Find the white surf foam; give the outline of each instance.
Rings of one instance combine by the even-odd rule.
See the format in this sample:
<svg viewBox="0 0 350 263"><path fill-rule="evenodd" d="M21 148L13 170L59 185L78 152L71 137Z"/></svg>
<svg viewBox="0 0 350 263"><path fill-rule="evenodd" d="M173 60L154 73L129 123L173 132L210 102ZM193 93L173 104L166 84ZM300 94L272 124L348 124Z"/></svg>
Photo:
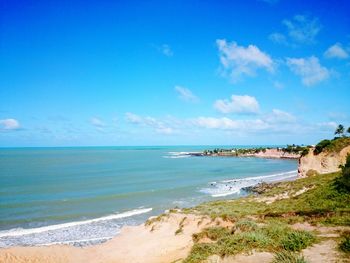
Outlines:
<svg viewBox="0 0 350 263"><path fill-rule="evenodd" d="M274 177L284 177L282 178L289 177L287 176L293 174L293 177L297 172L297 170L292 170L294 171L291 171L280 173L268 175L263 176L251 177L235 179L233 179L221 181L225 183L241 181L252 180L261 180Z"/></svg>
<svg viewBox="0 0 350 263"><path fill-rule="evenodd" d="M168 155L163 156L163 158L169 158L173 159L182 158L186 158L190 157L195 154L201 154L201 152L168 152Z"/></svg>
<svg viewBox="0 0 350 263"><path fill-rule="evenodd" d="M92 242L101 241L105 241L113 238L113 236L108 236L110 237L105 237L93 238L85 239L71 240L59 242L54 242L39 244L41 246L61 245L66 244L83 243Z"/></svg>
<svg viewBox="0 0 350 263"><path fill-rule="evenodd" d="M188 158L191 156L189 155L178 155L174 156L163 156L163 158L175 159L184 158Z"/></svg>
<svg viewBox="0 0 350 263"><path fill-rule="evenodd" d="M227 180L225 180L218 182L211 182L209 187L200 190L200 192L211 195L213 197L221 197L230 195L237 194L245 187L253 186L261 182L270 182L286 180L297 176L297 170L291 171L263 176L259 176L243 178Z"/></svg>
<svg viewBox="0 0 350 263"><path fill-rule="evenodd" d="M153 208L145 208L141 209L137 209L117 214L113 214L108 216L92 219L88 220L72 222L54 225L47 226L43 227L27 229L20 228L3 231L0 232L0 238L5 237L12 237L40 233L65 228L88 224L97 222L110 220L119 219L150 212Z"/></svg>

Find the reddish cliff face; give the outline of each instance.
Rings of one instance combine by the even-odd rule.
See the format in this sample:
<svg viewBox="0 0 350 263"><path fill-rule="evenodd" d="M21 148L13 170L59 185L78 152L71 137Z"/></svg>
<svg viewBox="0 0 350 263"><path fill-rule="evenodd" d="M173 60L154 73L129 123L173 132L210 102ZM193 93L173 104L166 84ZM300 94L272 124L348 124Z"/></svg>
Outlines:
<svg viewBox="0 0 350 263"><path fill-rule="evenodd" d="M298 175L302 177L315 175L318 174L322 174L336 172L340 170L339 166L345 164L347 155L350 154L350 144L338 152L332 151L324 151L318 154L314 154L314 149L310 149L309 153L307 155L300 158L299 161Z"/></svg>
<svg viewBox="0 0 350 263"><path fill-rule="evenodd" d="M261 151L257 153L247 154L242 155L245 156L251 156L265 158L279 158L294 159L298 159L300 156L300 154L292 153L288 153L283 151L279 149L274 148L272 149L266 149L265 151Z"/></svg>

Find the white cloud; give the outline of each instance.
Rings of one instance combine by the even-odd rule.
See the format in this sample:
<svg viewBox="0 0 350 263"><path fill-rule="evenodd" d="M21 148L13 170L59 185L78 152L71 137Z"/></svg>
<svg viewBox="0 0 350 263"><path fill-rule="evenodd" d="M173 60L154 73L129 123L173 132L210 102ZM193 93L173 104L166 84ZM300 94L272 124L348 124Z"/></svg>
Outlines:
<svg viewBox="0 0 350 263"><path fill-rule="evenodd" d="M144 117L129 112L125 114L126 118L127 121L134 124L152 128L156 133L168 135L176 133L176 131L171 127L164 122L148 116Z"/></svg>
<svg viewBox="0 0 350 263"><path fill-rule="evenodd" d="M325 122L317 123L316 126L320 128L325 130L329 130L333 131L337 128L338 124L335 122L331 121L329 122Z"/></svg>
<svg viewBox="0 0 350 263"><path fill-rule="evenodd" d="M325 67L322 66L319 62L318 58L314 56L312 56L308 58L287 58L287 64L292 71L297 75L299 75L302 79L302 83L307 86L311 86L323 81L329 78L330 74L329 70Z"/></svg>
<svg viewBox="0 0 350 263"><path fill-rule="evenodd" d="M321 30L321 26L317 18L311 18L307 16L301 15L296 15L291 19L286 19L281 22L286 27L287 31L285 34L279 33L280 32L275 32L269 35L269 39L275 43L282 44L288 46L295 47L301 44L312 44L316 42L316 37Z"/></svg>
<svg viewBox="0 0 350 263"><path fill-rule="evenodd" d="M159 50L166 56L170 57L173 56L173 52L170 46L166 44L162 44L164 45L160 46Z"/></svg>
<svg viewBox="0 0 350 263"><path fill-rule="evenodd" d="M296 15L290 20L286 20L288 19L283 20L283 24L287 27L289 37L293 40L298 43L306 44L310 44L315 43L315 39L321 29L321 26L317 18L309 18L308 16L300 15Z"/></svg>
<svg viewBox="0 0 350 263"><path fill-rule="evenodd" d="M94 126L98 128L102 128L106 126L106 125L100 118L96 117L92 117L90 120L90 123Z"/></svg>
<svg viewBox="0 0 350 263"><path fill-rule="evenodd" d="M333 58L346 59L350 56L349 55L346 51L342 46L340 43L336 43L330 47L325 51L324 56L327 58Z"/></svg>
<svg viewBox="0 0 350 263"><path fill-rule="evenodd" d="M167 44L158 45L154 44L151 44L151 47L158 51L160 53L164 55L164 56L171 57L175 54L174 53L171 47Z"/></svg>
<svg viewBox="0 0 350 263"><path fill-rule="evenodd" d="M293 115L287 112L277 109L273 109L271 114L270 114L266 117L266 121L270 123L292 123L296 121L296 117Z"/></svg>
<svg viewBox="0 0 350 263"><path fill-rule="evenodd" d="M232 95L230 100L216 100L214 104L214 108L220 112L225 113L258 113L259 109L259 104L256 99L256 98L251 96L245 95L242 96L238 95Z"/></svg>
<svg viewBox="0 0 350 263"><path fill-rule="evenodd" d="M264 69L272 73L274 69L274 64L272 58L266 53L260 50L257 46L253 45L249 45L248 47L240 46L235 42L228 42L224 39L219 39L216 41L219 51L220 61L222 66L224 75L228 75L234 82L238 81L242 76L246 75L250 76L254 76L257 69Z"/></svg>
<svg viewBox="0 0 350 263"><path fill-rule="evenodd" d="M195 119L194 118L193 122L195 125L206 128L213 129L236 129L240 127L239 122L238 122L226 117L221 118L207 117L199 117Z"/></svg>
<svg viewBox="0 0 350 263"><path fill-rule="evenodd" d="M288 45L287 39L286 39L285 35L284 35L280 33L274 32L276 33L273 33L269 35L269 39L274 42L279 44L283 44Z"/></svg>
<svg viewBox="0 0 350 263"><path fill-rule="evenodd" d="M170 135L174 133L174 129L169 127L159 127L161 128L157 128L156 131L157 133L161 134Z"/></svg>
<svg viewBox="0 0 350 263"><path fill-rule="evenodd" d="M126 113L126 120L136 125L140 125L138 129L142 128L149 129L155 133L166 135L181 134L190 136L213 136L214 134L219 137L228 135L233 136L275 136L287 136L299 134L316 134L317 132L333 134L335 122L313 123L306 122L301 119L297 118L292 114L278 109L274 109L266 114L260 114L255 118L237 118L204 116L200 116L188 119L179 119L168 116L159 119L147 116L140 116L133 113Z"/></svg>
<svg viewBox="0 0 350 263"><path fill-rule="evenodd" d="M180 99L184 100L185 101L194 102L198 102L199 100L199 98L193 94L190 90L184 87L179 86L175 86L175 90L178 94Z"/></svg>
<svg viewBox="0 0 350 263"><path fill-rule="evenodd" d="M302 126L298 122L296 117L290 113L277 109L273 109L272 112L265 114L258 118L254 119L239 119L235 120L230 118L224 117L220 118L210 117L199 117L192 120L192 124L199 127L210 129L222 130L226 130L233 131L241 133L242 132L247 134L252 133L260 133L264 132L273 133L278 133L283 131L288 132L294 132Z"/></svg>
<svg viewBox="0 0 350 263"><path fill-rule="evenodd" d="M21 128L20 123L15 119L10 118L8 119L4 119L0 120L0 130L17 130Z"/></svg>
<svg viewBox="0 0 350 263"><path fill-rule="evenodd" d="M197 118L192 120L192 123L197 126L204 128L211 129L231 130L242 131L253 131L265 129L268 127L268 124L262 120L258 119L254 120L234 120L230 118L224 117L220 118L208 117L199 117Z"/></svg>
<svg viewBox="0 0 350 263"><path fill-rule="evenodd" d="M127 122L128 121L135 124L141 124L142 122L142 118L139 116L135 114L128 112L124 115L126 115Z"/></svg>

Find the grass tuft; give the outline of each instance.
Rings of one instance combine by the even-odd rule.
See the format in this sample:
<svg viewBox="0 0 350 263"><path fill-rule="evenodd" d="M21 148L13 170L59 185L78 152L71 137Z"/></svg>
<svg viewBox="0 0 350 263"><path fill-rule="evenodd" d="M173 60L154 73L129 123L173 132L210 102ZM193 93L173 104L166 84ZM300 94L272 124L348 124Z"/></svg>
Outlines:
<svg viewBox="0 0 350 263"><path fill-rule="evenodd" d="M304 257L298 254L287 251L276 252L273 262L272 260L272 263L307 263L307 262L304 258Z"/></svg>
<svg viewBox="0 0 350 263"><path fill-rule="evenodd" d="M284 249L288 251L300 251L305 248L312 244L315 240L315 238L311 233L303 231L293 231L289 233L282 239L281 243Z"/></svg>
<svg viewBox="0 0 350 263"><path fill-rule="evenodd" d="M156 217L153 217L149 219L145 222L145 226L149 226L153 224L154 223L162 221L163 217L167 217L170 216L166 214L162 214Z"/></svg>
<svg viewBox="0 0 350 263"><path fill-rule="evenodd" d="M211 227L204 229L199 233L197 233L193 234L193 238L194 242L197 242L204 238L208 238L214 241L225 237L231 234L231 232L229 229L222 227Z"/></svg>
<svg viewBox="0 0 350 263"><path fill-rule="evenodd" d="M192 247L190 255L182 262L185 263L196 263L201 262L206 259L211 255L217 254L217 245L212 243L208 244L209 243L197 243Z"/></svg>
<svg viewBox="0 0 350 263"><path fill-rule="evenodd" d="M258 226L254 221L250 220L243 219L243 220L238 221L235 225L237 229L238 229L244 232L247 231L253 231L257 229L258 227Z"/></svg>
<svg viewBox="0 0 350 263"><path fill-rule="evenodd" d="M315 242L316 238L310 233L305 231L293 230L286 224L275 221L271 221L264 225L257 225L255 222L247 220L243 220L237 223L236 228L240 230L235 232L229 229L221 227L214 227L208 228L197 234L193 235L193 239L195 243L188 257L184 262L201 262L199 261L193 261L194 259L201 258L201 260L205 259L209 256L215 254L222 256L233 255L244 252L248 252L254 249L273 252L285 250L292 251L299 251ZM197 243L205 236L215 242L208 244ZM206 247L210 251L203 252ZM202 255L196 255L199 253L205 253Z"/></svg>

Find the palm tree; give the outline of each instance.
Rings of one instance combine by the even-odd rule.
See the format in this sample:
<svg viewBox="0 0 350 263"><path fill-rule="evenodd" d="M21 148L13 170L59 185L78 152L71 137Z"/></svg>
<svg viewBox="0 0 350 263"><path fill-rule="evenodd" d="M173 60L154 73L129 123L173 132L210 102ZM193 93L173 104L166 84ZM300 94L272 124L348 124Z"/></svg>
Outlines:
<svg viewBox="0 0 350 263"><path fill-rule="evenodd" d="M348 133L350 134L350 127L348 127L347 132Z"/></svg>
<svg viewBox="0 0 350 263"><path fill-rule="evenodd" d="M335 135L339 135L339 136L343 134L344 132L344 126L340 124L339 124L335 131Z"/></svg>

